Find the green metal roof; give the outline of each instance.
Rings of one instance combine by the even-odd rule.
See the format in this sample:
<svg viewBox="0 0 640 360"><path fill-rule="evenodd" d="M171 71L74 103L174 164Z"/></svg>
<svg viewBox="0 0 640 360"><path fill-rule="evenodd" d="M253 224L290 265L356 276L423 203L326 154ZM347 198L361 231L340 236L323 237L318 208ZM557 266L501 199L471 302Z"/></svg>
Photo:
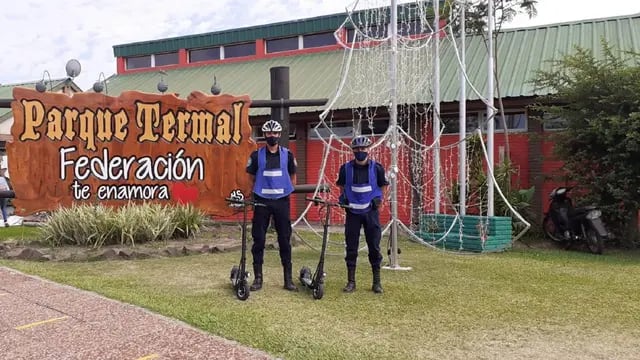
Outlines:
<svg viewBox="0 0 640 360"><path fill-rule="evenodd" d="M603 38L618 50L640 52L640 14L594 19L532 27L505 30L499 36L496 49L496 57L499 71L498 78L502 97L517 97L547 94L549 90L540 89L536 92L530 82L536 70L548 70L551 65L548 61L561 59L566 54L574 53L576 45L591 50L597 58L602 58L602 49L601 42ZM467 40L467 71L471 82L482 94L486 94L487 80L486 72L487 66L487 49L481 37L475 36ZM459 83L453 46L444 42L441 75L442 102L456 101L458 97ZM480 98L467 86L467 99Z"/></svg>
<svg viewBox="0 0 640 360"><path fill-rule="evenodd" d="M623 50L640 52L640 14L635 15L582 21L527 28L504 30L498 39L496 55L499 69L499 82L502 97L518 97L539 95L528 82L532 77L535 70L547 68L546 60L558 59L564 54L573 52L575 45L593 49L597 57L601 52L601 38L603 37L612 45ZM224 64L188 67L174 70L168 70L164 80L168 82L170 92L176 92L185 98L193 89L209 93L214 74L223 92L238 95L248 94L251 98L264 100L270 98L270 77L269 68L276 66L290 66L290 98L297 99L333 98L340 83L343 63L348 55L348 50L335 51ZM372 68L371 74L379 88L375 97L370 95L365 98L353 91L344 91L333 104L332 109L346 109L361 106L385 106L388 102L388 72L385 64L380 61L380 68ZM448 39L443 39L441 49L440 97L442 102L458 101L459 79L455 48ZM466 38L467 73L470 81L481 94L486 94L486 66L487 51L481 35ZM114 75L108 79L109 95L116 96L125 90L157 92L156 85L160 78L159 72L152 71L133 74ZM399 84L410 82L413 76L424 72L417 63L403 65L400 60ZM427 81L423 85L426 89L399 89L398 97L399 103L413 103L417 93L427 93L431 82ZM356 67L368 62L367 53L355 51L353 55L347 86L355 80ZM476 100L480 97L468 86L467 100ZM251 109L251 115L268 114L270 109ZM318 110L318 108L290 108L292 113ZM418 102L430 102L426 96ZM422 51L429 52L430 48L426 47Z"/></svg>
<svg viewBox="0 0 640 360"><path fill-rule="evenodd" d="M175 52L182 48L187 49L210 47L228 44L247 42L262 38L266 39L325 32L332 32L341 26L347 17L347 12L343 13L321 16L293 21L281 22L207 33L170 38L117 45L113 46L114 57L128 57L168 52ZM398 5L399 14L404 13L415 18L415 3ZM356 12L351 16L356 17L363 11ZM353 26L346 24L348 28ZM424 1L428 4L431 1Z"/></svg>
<svg viewBox="0 0 640 360"><path fill-rule="evenodd" d="M330 17L321 17L294 22L263 25L201 34L178 37L154 41L139 42L113 46L114 56L119 57L127 57L167 52L175 52L182 48L187 49L212 47L226 44L239 43L254 41L259 38L270 38L291 36L301 34L334 31L344 22L345 15L335 15Z"/></svg>
<svg viewBox="0 0 640 360"><path fill-rule="evenodd" d="M18 87L25 87L34 89L37 82L41 81L39 80L30 82L7 84L0 84L0 98L4 99L8 99L13 98L13 88ZM52 79L50 83L46 80L47 90L51 89L54 91L60 90L69 78L61 78L59 79ZM0 108L0 122L1 122L11 117L11 108ZM82 91L78 85L71 81L70 84L73 89L77 92Z"/></svg>

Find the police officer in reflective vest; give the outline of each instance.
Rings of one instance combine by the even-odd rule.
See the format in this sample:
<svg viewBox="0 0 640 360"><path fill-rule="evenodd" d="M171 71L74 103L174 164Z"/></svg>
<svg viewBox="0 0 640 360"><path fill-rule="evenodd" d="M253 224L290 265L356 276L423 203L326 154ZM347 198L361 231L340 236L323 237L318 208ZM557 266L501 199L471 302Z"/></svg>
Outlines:
<svg viewBox="0 0 640 360"><path fill-rule="evenodd" d="M297 289L292 280L291 244L290 195L293 191L296 180L296 169L297 165L294 155L286 148L278 145L283 127L276 121L270 119L262 127L262 131L265 137L267 145L252 153L249 159L246 170L250 175L253 182L253 192L254 200L267 206L266 207L258 206L254 208L252 226L253 245L251 250L253 258L254 280L250 288L251 292L262 288L263 280L263 261L266 233L272 215L273 216L279 247L279 253L284 275L284 288L291 291L296 291Z"/></svg>
<svg viewBox="0 0 640 360"><path fill-rule="evenodd" d="M359 244L360 230L363 227L368 249L368 256L373 275L372 290L376 293L383 293L380 278L380 271L382 256L380 251L381 229L379 214L388 184L382 165L368 158L368 149L372 141L366 136L358 136L352 139L351 146L355 159L346 163L341 166L336 184L341 188L340 202L351 206L346 211L345 230L347 278L347 283L343 290L345 292L353 292L356 288L355 276Z"/></svg>

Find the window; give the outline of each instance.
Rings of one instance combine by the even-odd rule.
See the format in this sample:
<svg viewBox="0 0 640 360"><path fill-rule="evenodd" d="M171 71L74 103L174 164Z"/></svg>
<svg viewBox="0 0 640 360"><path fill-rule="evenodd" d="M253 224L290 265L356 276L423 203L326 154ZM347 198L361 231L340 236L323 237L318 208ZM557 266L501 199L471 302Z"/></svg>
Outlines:
<svg viewBox="0 0 640 360"><path fill-rule="evenodd" d="M299 41L297 36L293 37L275 39L267 40L266 43L266 52L269 53L279 52L293 50L297 50L299 47Z"/></svg>
<svg viewBox="0 0 640 360"><path fill-rule="evenodd" d="M444 134L455 134L459 133L459 125L460 123L458 114L441 114L441 122L442 120L441 129ZM466 128L466 132L469 133L475 131L478 127L478 113L468 113L465 120ZM442 124L444 124L444 128L442 128Z"/></svg>
<svg viewBox="0 0 640 360"><path fill-rule="evenodd" d="M256 55L256 48L255 43L251 42L253 43L248 43L232 45L224 46L223 51L224 49L224 58L231 58Z"/></svg>
<svg viewBox="0 0 640 360"><path fill-rule="evenodd" d="M189 62L193 63L196 62L212 60L216 60L220 59L220 47L216 47L212 48L196 49L189 51Z"/></svg>
<svg viewBox="0 0 640 360"><path fill-rule="evenodd" d="M517 112L509 113L505 112L505 117L507 128L510 130L523 131L527 131L527 115L523 112ZM494 119L494 128L496 131L500 131L504 130L502 121L499 112L496 112ZM482 119L483 123L483 130L487 129L486 122L484 121L486 118L486 113L483 113Z"/></svg>
<svg viewBox="0 0 640 360"><path fill-rule="evenodd" d="M126 58L126 66L127 70L152 67L151 66L151 56L149 55L144 55L146 56L142 56L130 57Z"/></svg>
<svg viewBox="0 0 640 360"><path fill-rule="evenodd" d="M379 118L371 121L367 119L359 120L348 120L334 121L318 127L317 130L321 137L319 137L314 128L319 123L311 123L309 129L309 139L317 139L319 138L328 139L331 134L335 134L338 137L353 137L355 132L367 136L384 135L388 128L390 121L388 118ZM405 123L401 127L407 131Z"/></svg>
<svg viewBox="0 0 640 360"><path fill-rule="evenodd" d="M314 129L319 123L312 123L309 125L308 138L311 139L327 139L333 134L338 137L353 137L354 131L354 122L350 120L346 121L334 121L325 125L318 126L318 128Z"/></svg>
<svg viewBox="0 0 640 360"><path fill-rule="evenodd" d="M261 129L262 128L262 124L260 125L252 126L252 132L251 137L255 140L259 140L257 141L264 140L264 138L263 133ZM295 124L290 124L289 127L289 140L295 140L296 138L296 131L297 125Z"/></svg>
<svg viewBox="0 0 640 360"><path fill-rule="evenodd" d="M179 63L179 59L177 51L172 53L155 54L154 56L155 64L156 68L157 66L161 66L177 64Z"/></svg>
<svg viewBox="0 0 640 360"><path fill-rule="evenodd" d="M354 36L358 36L355 41L370 41L387 37L388 33L388 29L387 24L370 24L359 28L361 29L356 33L355 29L347 29L347 39L349 43L354 41Z"/></svg>
<svg viewBox="0 0 640 360"><path fill-rule="evenodd" d="M363 120L360 124L361 134L370 136L373 135L383 135L387 130L389 126L390 120L388 119L376 119L372 121L367 120Z"/></svg>
<svg viewBox="0 0 640 360"><path fill-rule="evenodd" d="M505 113L505 119L506 125L508 129L517 130L527 130L527 119L526 115L523 111L522 113ZM495 130L504 130L503 123L499 114L497 114L495 120L496 121L495 126Z"/></svg>
<svg viewBox="0 0 640 360"><path fill-rule="evenodd" d="M567 120L560 117L554 114L545 113L542 118L543 126L543 131L554 131L566 129L568 125Z"/></svg>
<svg viewBox="0 0 640 360"><path fill-rule="evenodd" d="M419 20L415 20L407 23L402 23L398 24L398 35L400 36L404 36L415 35L423 33L421 22Z"/></svg>
<svg viewBox="0 0 640 360"><path fill-rule="evenodd" d="M328 33L322 33L306 35L303 36L303 48L309 48L327 46L336 44L336 40L332 31Z"/></svg>

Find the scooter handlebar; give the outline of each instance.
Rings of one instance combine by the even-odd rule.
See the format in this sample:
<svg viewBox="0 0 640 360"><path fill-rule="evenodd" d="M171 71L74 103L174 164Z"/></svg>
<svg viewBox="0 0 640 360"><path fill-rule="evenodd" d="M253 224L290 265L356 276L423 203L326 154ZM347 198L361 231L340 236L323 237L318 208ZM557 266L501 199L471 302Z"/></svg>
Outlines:
<svg viewBox="0 0 640 360"><path fill-rule="evenodd" d="M235 204L240 204L246 206L259 206L266 207L266 205L255 201L253 200L242 200L235 198L225 198L226 201Z"/></svg>
<svg viewBox="0 0 640 360"><path fill-rule="evenodd" d="M337 202L333 202L317 197L312 198L306 197L305 199L314 203L314 205L323 204L330 206L335 206L345 208L351 208L351 206L347 204L342 204Z"/></svg>

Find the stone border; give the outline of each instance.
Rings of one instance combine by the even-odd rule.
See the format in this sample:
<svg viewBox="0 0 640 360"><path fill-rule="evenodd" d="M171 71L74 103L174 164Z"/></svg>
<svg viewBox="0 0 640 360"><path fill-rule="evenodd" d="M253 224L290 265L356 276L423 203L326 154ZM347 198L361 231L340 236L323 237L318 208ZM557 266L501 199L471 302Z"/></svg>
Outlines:
<svg viewBox="0 0 640 360"><path fill-rule="evenodd" d="M134 246L116 245L104 246L96 249L87 247L73 246L50 247L38 241L22 243L15 241L0 242L0 259L14 260L76 262L111 260L129 260L155 258L188 256L202 254L211 254L234 251L239 251L241 247L240 232L237 225L217 225L212 227L207 227L196 239L172 240L164 242L157 242L145 243ZM279 249L274 235L267 233L266 250ZM252 241L248 239L248 252ZM291 246L295 246L293 239Z"/></svg>

